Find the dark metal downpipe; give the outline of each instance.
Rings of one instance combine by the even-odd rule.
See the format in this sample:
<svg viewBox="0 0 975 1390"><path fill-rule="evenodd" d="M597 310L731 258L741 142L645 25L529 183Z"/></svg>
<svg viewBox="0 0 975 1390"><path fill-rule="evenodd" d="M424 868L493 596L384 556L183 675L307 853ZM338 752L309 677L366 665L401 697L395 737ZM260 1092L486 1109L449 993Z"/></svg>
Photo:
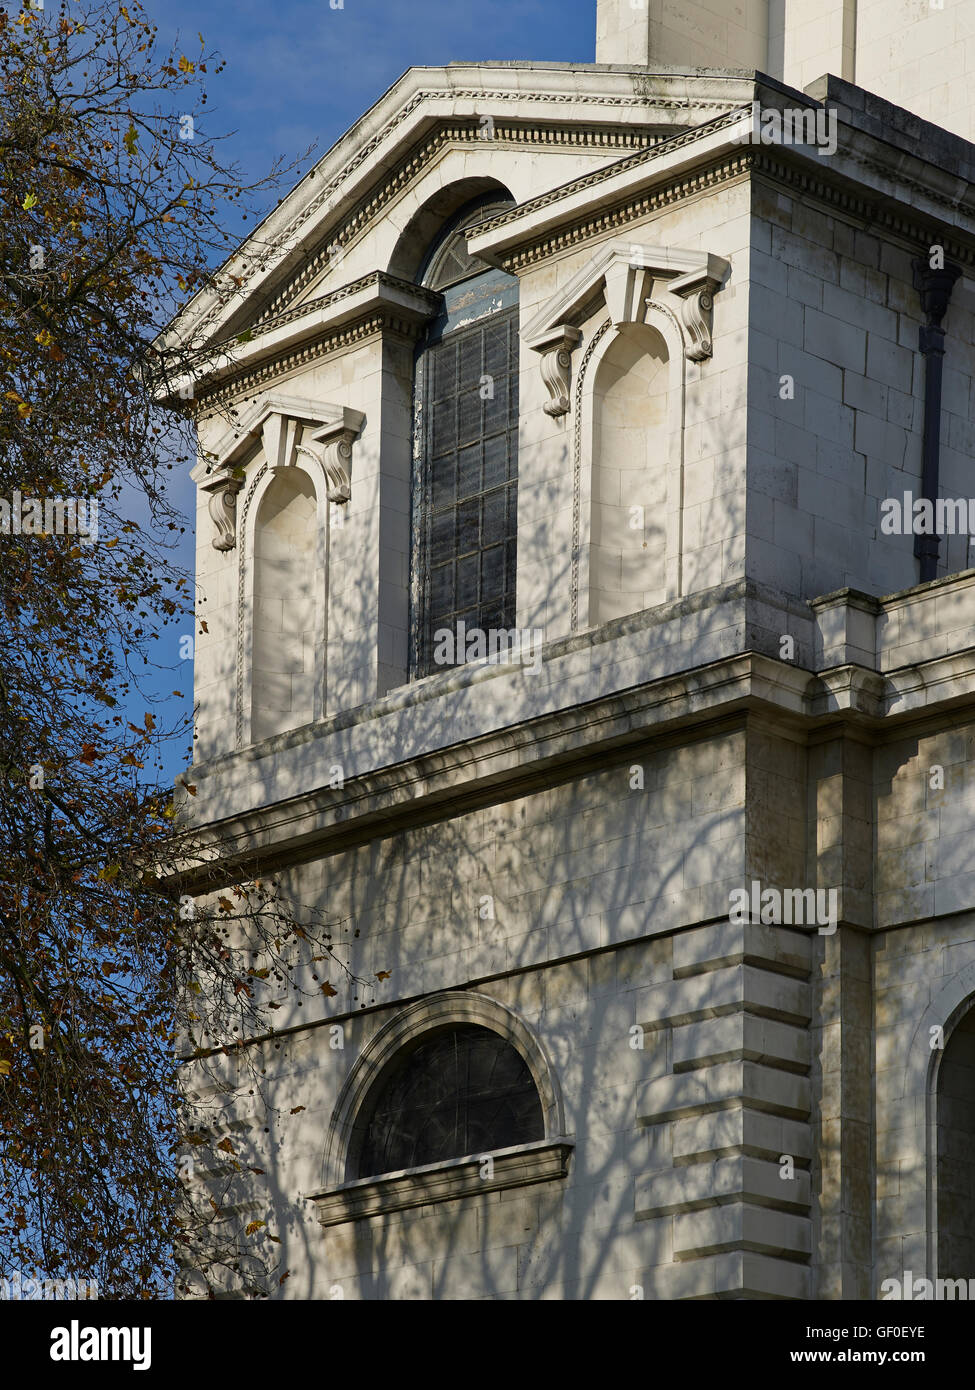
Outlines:
<svg viewBox="0 0 975 1390"><path fill-rule="evenodd" d="M942 323L948 307L954 285L962 272L960 267L949 263L940 269L932 269L924 259L915 259L913 263L915 287L920 295L922 309L927 321L919 330L919 346L925 360L923 455L921 490L923 498L930 501L933 509L938 495L939 477L942 383L945 334ZM914 553L920 562L920 583L936 578L941 537L936 534L914 534Z"/></svg>

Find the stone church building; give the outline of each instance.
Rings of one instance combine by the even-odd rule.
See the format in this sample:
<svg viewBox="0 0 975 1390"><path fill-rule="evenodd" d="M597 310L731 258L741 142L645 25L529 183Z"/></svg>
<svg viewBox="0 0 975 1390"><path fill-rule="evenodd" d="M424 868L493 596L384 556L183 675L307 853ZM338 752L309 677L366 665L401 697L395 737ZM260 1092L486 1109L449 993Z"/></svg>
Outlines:
<svg viewBox="0 0 975 1390"><path fill-rule="evenodd" d="M281 1002L278 1047L256 1042L281 1123L250 1134L272 1186L255 1190L255 1217L275 1226L288 1299L881 1299L893 1279L975 1277L975 600L967 501L975 483L975 1L598 0L595 63L463 62L409 70L327 153L219 272L239 277L234 297L203 289L172 324L169 338L200 355L191 386L199 434L197 572L195 816L233 855L257 852L293 898L336 923L336 950L366 993L332 970L333 996Z"/></svg>

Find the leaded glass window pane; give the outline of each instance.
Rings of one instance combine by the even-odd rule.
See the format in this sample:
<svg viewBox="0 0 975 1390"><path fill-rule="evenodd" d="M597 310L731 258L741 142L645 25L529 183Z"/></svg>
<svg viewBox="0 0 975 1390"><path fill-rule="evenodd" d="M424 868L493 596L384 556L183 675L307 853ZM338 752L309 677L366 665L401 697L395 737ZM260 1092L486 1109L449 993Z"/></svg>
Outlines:
<svg viewBox="0 0 975 1390"><path fill-rule="evenodd" d="M540 1099L528 1066L516 1049L494 1031L474 1025L460 1025L429 1035L395 1061L378 1084L357 1127L358 1153L355 1176L363 1178L544 1139L544 1121Z"/></svg>
<svg viewBox="0 0 975 1390"><path fill-rule="evenodd" d="M445 628L454 631L461 620L470 628L512 628L515 624L515 545L517 524L518 316L516 308L496 312L468 327L452 331L425 351L422 374L422 463L426 477L417 499L420 509L417 589L421 613L416 639L418 674L433 671L434 633Z"/></svg>

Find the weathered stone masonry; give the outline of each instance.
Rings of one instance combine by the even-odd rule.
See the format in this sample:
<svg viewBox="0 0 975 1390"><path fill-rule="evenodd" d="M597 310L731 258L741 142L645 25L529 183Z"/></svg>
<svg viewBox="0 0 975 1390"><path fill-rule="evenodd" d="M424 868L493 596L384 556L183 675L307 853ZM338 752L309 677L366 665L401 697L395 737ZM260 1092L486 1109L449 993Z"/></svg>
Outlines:
<svg viewBox="0 0 975 1390"><path fill-rule="evenodd" d="M410 71L343 137L236 256L243 289L229 309L203 291L170 330L200 351L197 575L207 627L196 648L197 750L193 815L245 858L257 851L291 896L347 926L340 949L353 972L377 981L361 1010L344 996L279 1011L280 1047L257 1043L275 1104L301 1121L263 1137L241 1096L236 1128L275 1172L268 1217L282 1234L287 1298L875 1299L885 1278L975 1275L975 1032L975 578L966 535L941 538L934 579L921 584L913 536L880 531L881 501L921 490L925 385L915 264L940 246L955 282L946 314L938 487L945 497L969 495L975 454L975 157L969 115L933 17L912 18L919 67L905 64L878 5L838 5L828 27L759 6L684 7L694 34L661 8L601 4L596 65L464 64ZM518 282L517 627L544 631L541 671L477 663L416 678L410 662L416 599L414 362L443 304L423 278L429 248L479 198L492 209L465 237L477 264ZM453 1021L500 1033L529 1067L545 1117L543 1137L500 1153L489 1180L472 1154L427 1169L355 1179L348 1158L367 1100L401 1048ZM730 920L730 893L750 883L837 891L837 930ZM837 121L838 149L744 144L753 103L823 109ZM939 107L924 72L942 65L952 98Z"/></svg>

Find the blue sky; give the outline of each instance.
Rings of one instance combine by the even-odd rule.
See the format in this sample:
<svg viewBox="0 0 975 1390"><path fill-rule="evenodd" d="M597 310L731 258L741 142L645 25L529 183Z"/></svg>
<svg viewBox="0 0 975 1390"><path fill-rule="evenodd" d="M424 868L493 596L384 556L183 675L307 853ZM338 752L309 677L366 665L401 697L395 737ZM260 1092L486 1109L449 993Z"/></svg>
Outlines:
<svg viewBox="0 0 975 1390"><path fill-rule="evenodd" d="M293 156L315 143L319 157L412 65L441 65L454 60L527 59L592 63L594 57L596 0L342 0L342 9L330 8L336 0L145 0L162 40L181 32L191 57L198 51L198 33L227 61L227 69L212 81L210 131L238 131L227 147L250 178L263 173L277 156Z"/></svg>
<svg viewBox="0 0 975 1390"><path fill-rule="evenodd" d="M229 135L223 147L223 161L238 163L245 185L265 175L276 159L292 160L314 145L314 153L289 182L270 195L260 210L266 213L298 179L410 66L435 66L458 60L525 59L588 63L594 60L596 0L341 0L289 0L143 0L163 46L174 43L194 59L199 51L199 32L227 64L208 86L206 133ZM155 659L168 670L146 684L160 692L155 711L159 724L171 725L192 706L191 662L179 660L180 637L190 629L187 623L162 635ZM171 496L190 519L195 509L188 463L183 477L173 479ZM167 783L183 771L188 761L184 745L173 742L165 757L164 776ZM193 569L192 531L179 554L184 565ZM256 225L235 219L241 239ZM140 723L144 704L133 700L133 717ZM175 688L183 692L182 702L169 694Z"/></svg>

